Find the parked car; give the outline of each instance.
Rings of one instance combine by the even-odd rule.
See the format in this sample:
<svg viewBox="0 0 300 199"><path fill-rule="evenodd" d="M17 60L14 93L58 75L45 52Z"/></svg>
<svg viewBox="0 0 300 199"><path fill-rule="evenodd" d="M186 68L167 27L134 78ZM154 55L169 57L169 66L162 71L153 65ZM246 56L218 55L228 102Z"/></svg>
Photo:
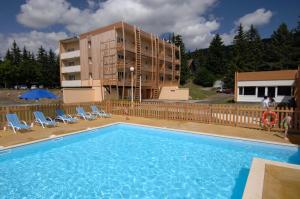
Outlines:
<svg viewBox="0 0 300 199"><path fill-rule="evenodd" d="M228 94L232 94L233 93L231 89L223 89L223 93Z"/></svg>
<svg viewBox="0 0 300 199"><path fill-rule="evenodd" d="M217 87L216 92L218 93L222 93L223 91L222 87Z"/></svg>
<svg viewBox="0 0 300 199"><path fill-rule="evenodd" d="M24 90L28 89L27 85L23 84L21 85L19 85L18 88L22 90Z"/></svg>
<svg viewBox="0 0 300 199"><path fill-rule="evenodd" d="M35 85L32 85L31 88L32 89L36 89L39 88Z"/></svg>

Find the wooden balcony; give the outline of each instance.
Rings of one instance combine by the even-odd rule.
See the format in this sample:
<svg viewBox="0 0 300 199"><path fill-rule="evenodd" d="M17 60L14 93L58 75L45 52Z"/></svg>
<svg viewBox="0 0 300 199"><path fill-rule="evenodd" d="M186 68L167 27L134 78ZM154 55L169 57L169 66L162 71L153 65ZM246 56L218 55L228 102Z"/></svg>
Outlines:
<svg viewBox="0 0 300 199"><path fill-rule="evenodd" d="M174 64L181 64L179 59L174 59Z"/></svg>

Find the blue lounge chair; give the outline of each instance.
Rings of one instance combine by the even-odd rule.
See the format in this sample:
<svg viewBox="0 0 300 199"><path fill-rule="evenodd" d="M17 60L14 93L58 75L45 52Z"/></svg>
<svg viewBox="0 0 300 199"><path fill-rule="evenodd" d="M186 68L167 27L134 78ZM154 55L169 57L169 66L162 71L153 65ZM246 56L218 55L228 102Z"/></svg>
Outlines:
<svg viewBox="0 0 300 199"><path fill-rule="evenodd" d="M8 123L8 127L11 127L12 128L14 133L16 133L16 130L25 130L23 129L27 130L31 129L31 126L27 125L28 124L24 121L20 121L17 115L15 114L6 114L7 121Z"/></svg>
<svg viewBox="0 0 300 199"><path fill-rule="evenodd" d="M43 113L39 111L35 111L34 114L36 120L34 121L39 124L44 128L46 127L44 126L51 126L55 127L56 126L56 122L49 117L46 118Z"/></svg>
<svg viewBox="0 0 300 199"><path fill-rule="evenodd" d="M96 118L97 117L88 112L85 112L83 108L81 107L76 107L77 115L85 120L95 120Z"/></svg>
<svg viewBox="0 0 300 199"><path fill-rule="evenodd" d="M58 109L55 111L57 116L56 119L62 121L64 123L75 123L79 120L76 118L75 118L68 114L65 114L63 110L62 109Z"/></svg>
<svg viewBox="0 0 300 199"><path fill-rule="evenodd" d="M99 110L97 106L93 105L92 107L91 105L92 114L100 117L111 117L111 114L107 113L101 109Z"/></svg>

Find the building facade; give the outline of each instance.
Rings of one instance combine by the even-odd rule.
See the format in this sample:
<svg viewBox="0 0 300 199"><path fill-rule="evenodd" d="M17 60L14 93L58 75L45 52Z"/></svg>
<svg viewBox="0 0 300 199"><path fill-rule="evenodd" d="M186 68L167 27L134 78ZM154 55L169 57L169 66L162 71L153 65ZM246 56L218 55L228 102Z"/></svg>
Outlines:
<svg viewBox="0 0 300 199"><path fill-rule="evenodd" d="M288 102L291 98L295 96L297 85L297 78L298 70L282 70L278 71L271 71L249 72L235 72L235 101L240 102L260 102L263 100L264 96L273 97L277 103L284 102Z"/></svg>
<svg viewBox="0 0 300 199"><path fill-rule="evenodd" d="M161 88L167 86L178 87L180 76L180 49L176 46L158 38L159 37L143 31L139 28L123 22L117 23L82 34L78 37L65 39L60 41L60 65L61 85L63 89L64 103L101 101L105 99L131 99L131 77L133 77L133 91L135 99L155 99L159 98ZM133 72L130 71L130 67L134 68Z"/></svg>

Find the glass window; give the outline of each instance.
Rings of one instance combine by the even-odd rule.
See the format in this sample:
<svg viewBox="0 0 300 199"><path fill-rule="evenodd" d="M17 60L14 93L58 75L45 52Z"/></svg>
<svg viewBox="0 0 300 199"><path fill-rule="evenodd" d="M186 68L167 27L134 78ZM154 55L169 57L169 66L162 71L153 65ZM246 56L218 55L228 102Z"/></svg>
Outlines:
<svg viewBox="0 0 300 199"><path fill-rule="evenodd" d="M75 75L69 75L68 78L68 80L75 80Z"/></svg>
<svg viewBox="0 0 300 199"><path fill-rule="evenodd" d="M277 95L280 96L291 96L292 92L291 91L291 87L289 86L278 86L278 90Z"/></svg>
<svg viewBox="0 0 300 199"><path fill-rule="evenodd" d="M244 95L256 95L256 87L244 87Z"/></svg>
<svg viewBox="0 0 300 199"><path fill-rule="evenodd" d="M239 87L239 95L243 95L243 87Z"/></svg>
<svg viewBox="0 0 300 199"><path fill-rule="evenodd" d="M265 95L265 87L258 87L258 97L264 97Z"/></svg>
<svg viewBox="0 0 300 199"><path fill-rule="evenodd" d="M91 41L88 41L88 48L91 48Z"/></svg>
<svg viewBox="0 0 300 199"><path fill-rule="evenodd" d="M268 97L275 97L275 87L268 87Z"/></svg>

